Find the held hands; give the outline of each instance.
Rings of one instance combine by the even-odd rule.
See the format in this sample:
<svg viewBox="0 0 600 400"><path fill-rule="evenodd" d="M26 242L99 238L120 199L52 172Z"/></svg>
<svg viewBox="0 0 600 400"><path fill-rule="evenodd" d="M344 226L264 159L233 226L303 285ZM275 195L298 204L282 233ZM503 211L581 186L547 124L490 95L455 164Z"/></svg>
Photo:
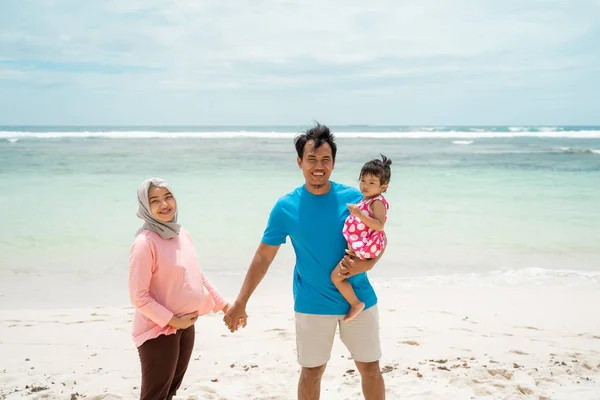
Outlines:
<svg viewBox="0 0 600 400"><path fill-rule="evenodd" d="M222 310L225 315L223 319L231 332L235 331L241 327L245 327L247 324L247 315L245 311L245 306L241 306L234 302L234 305L226 304ZM173 316L169 322L168 325L178 329L187 329L195 323L199 315L197 311L192 313L186 314L179 317ZM237 324L233 324L233 321L238 321Z"/></svg>
<svg viewBox="0 0 600 400"><path fill-rule="evenodd" d="M230 306L226 306L223 310L225 314L223 320L228 329L233 333L241 327L246 327L247 323L247 316L245 308L246 308L245 304L241 304L236 301Z"/></svg>
<svg viewBox="0 0 600 400"><path fill-rule="evenodd" d="M173 316L167 325L169 325L177 329L186 329L193 325L196 321L198 317L198 312L194 312L192 313L186 314L180 317Z"/></svg>

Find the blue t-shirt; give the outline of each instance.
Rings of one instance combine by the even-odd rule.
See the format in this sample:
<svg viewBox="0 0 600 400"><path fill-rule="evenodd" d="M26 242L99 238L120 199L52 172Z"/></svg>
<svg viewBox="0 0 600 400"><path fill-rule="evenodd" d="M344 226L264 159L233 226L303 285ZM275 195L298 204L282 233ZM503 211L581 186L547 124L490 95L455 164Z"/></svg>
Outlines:
<svg viewBox="0 0 600 400"><path fill-rule="evenodd" d="M359 202L363 197L360 191L355 188L332 182L332 187L328 193L321 195L314 195L307 190L304 185L278 199L271 212L262 240L266 245L276 246L286 243L286 236L290 237L296 256L293 281L294 307L296 312L327 315L345 315L349 309L349 305L333 284L330 277L332 271L344 256L347 244L342 234L343 225L349 214L347 204ZM365 305L365 309L377 304L377 298L365 272L361 273L347 279L352 285L357 296Z"/></svg>

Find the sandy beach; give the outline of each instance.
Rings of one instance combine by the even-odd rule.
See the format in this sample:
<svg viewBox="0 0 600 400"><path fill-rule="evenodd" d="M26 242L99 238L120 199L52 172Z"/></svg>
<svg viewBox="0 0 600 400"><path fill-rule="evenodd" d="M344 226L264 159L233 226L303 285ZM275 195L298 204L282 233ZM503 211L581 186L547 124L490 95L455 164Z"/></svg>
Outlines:
<svg viewBox="0 0 600 400"><path fill-rule="evenodd" d="M364 201L383 193L388 207L375 206L365 225L385 233L385 254L364 277L354 280L355 295L365 304L372 304L371 284L377 295L386 400L600 400L600 1L408 1L366 2L246 1L110 1L0 0L0 323L0 400L139 400L142 368L132 336L133 303L161 325L171 314L193 312L205 305L195 258L204 275L228 302L235 302L248 272L267 268L260 243L281 247L247 306L248 326L232 334L225 326L222 313L203 315L195 322L195 347L176 400L296 400L301 368L297 361L293 291L298 295L297 309L307 312L345 313L330 278L347 245L342 224L360 196L342 185L362 190ZM337 334L321 388L321 400L362 400L361 380L354 361ZM161 220L167 239L188 231L175 240L152 239L134 246L141 228ZM162 366L171 348L156 341L143 365ZM150 177L168 182L172 200L163 189L137 188ZM169 368L145 371L145 380L159 381ZM392 162L382 170L370 161L384 157ZM306 323L308 346L315 346L311 322ZM145 196L159 190L158 203ZM220 308L224 302L211 290Z"/></svg>
<svg viewBox="0 0 600 400"><path fill-rule="evenodd" d="M363 161L382 148L398 165L387 198L393 202L386 230L391 242L383 262L368 274L379 296L383 360L388 399L505 399L600 400L600 321L596 307L600 302L600 253L598 249L598 160L590 151L599 147L598 139L562 138L474 139L471 145L457 145L446 139L373 138L359 127L350 132L365 138L340 138L340 157L335 179L353 186ZM24 137L0 147L9 191L2 199L7 211L5 226L11 227L0 240L3 259L0 263L0 399L138 399L140 380L138 355L130 336L132 311L127 292L127 260L133 236L141 222L136 216L135 187L150 174L160 174L175 186L180 200L181 222L193 234L205 273L229 301L234 299L260 239L273 201L301 182L291 140L266 140L261 131L231 139L218 138L221 132L198 133L199 137L172 139L169 129L148 141L134 132L102 133L106 138L71 137L72 133L47 133L59 139ZM296 362L291 286L294 261L292 246L284 246L249 304L249 326L233 335L226 330L221 315L203 315L196 324L197 337L194 355L177 399L295 399L299 368ZM322 399L360 399L359 377L341 342L337 340L322 384ZM207 196L206 182L214 182L219 203ZM149 172L148 163L158 145L163 153ZM240 192L249 200L240 203ZM38 200L44 192L43 208Z"/></svg>
<svg viewBox="0 0 600 400"><path fill-rule="evenodd" d="M591 400L600 398L600 321L596 316L596 306L600 301L600 291L591 289L543 288L496 286L498 287L400 290L392 288L379 288L382 342L384 354L381 364L387 384L387 399L514 399ZM135 399L139 394L139 369L137 353L129 337L132 307L125 305L121 307L57 310L1 310L0 315L0 399ZM202 316L196 324L196 347L178 399L294 399L299 368L295 360L295 340L291 297L267 297L260 289L249 305L249 324L246 329L230 335L222 323L222 314ZM360 399L360 383L353 364L338 338L323 381L322 399Z"/></svg>

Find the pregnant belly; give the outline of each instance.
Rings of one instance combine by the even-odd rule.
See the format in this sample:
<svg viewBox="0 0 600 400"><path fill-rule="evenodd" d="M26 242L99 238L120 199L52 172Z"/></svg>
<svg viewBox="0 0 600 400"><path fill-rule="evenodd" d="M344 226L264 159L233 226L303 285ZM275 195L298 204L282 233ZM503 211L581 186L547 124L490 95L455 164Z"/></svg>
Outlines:
<svg viewBox="0 0 600 400"><path fill-rule="evenodd" d="M198 287L193 287L188 284L185 284L180 288L179 293L173 293L173 295L169 302L170 303L167 307L177 316L179 316L197 311L201 315L207 313L214 307L214 303L208 291L203 285Z"/></svg>

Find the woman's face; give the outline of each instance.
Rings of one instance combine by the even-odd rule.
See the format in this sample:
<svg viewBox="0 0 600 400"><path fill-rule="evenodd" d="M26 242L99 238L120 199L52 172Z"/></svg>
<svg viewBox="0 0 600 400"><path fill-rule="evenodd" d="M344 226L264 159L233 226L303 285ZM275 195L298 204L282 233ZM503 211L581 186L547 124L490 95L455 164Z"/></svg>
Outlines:
<svg viewBox="0 0 600 400"><path fill-rule="evenodd" d="M171 222L175 216L176 208L176 201L173 195L164 187L160 187L152 186L148 192L150 210L154 218L162 222Z"/></svg>

